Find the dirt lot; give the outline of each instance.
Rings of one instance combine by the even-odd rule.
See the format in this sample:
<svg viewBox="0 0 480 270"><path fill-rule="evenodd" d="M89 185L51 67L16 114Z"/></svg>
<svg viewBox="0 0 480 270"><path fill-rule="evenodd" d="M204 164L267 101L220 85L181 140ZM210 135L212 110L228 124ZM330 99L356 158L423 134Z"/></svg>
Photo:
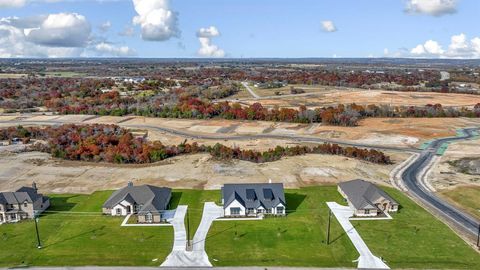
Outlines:
<svg viewBox="0 0 480 270"><path fill-rule="evenodd" d="M456 118L426 118L404 119L372 118L366 119L361 121L359 126L353 127L324 126L320 124L299 124L266 122L258 121L254 122L244 121L212 120L185 120L175 119L175 120L156 118L133 118L120 124L127 127L141 125L158 126L187 131L193 134L206 134L223 136L234 135L267 134L308 136L356 142L367 144L397 146L412 146L419 145L421 141L440 137L453 136L457 128L473 126L480 126L480 119ZM151 138L160 139L168 134L160 132L150 132L149 135L157 135ZM252 141L245 144L259 144L258 141ZM273 140L260 140L261 143L272 141ZM97 122L93 118L90 122ZM234 143L244 143L240 141L235 142L231 142Z"/></svg>
<svg viewBox="0 0 480 270"><path fill-rule="evenodd" d="M406 147L416 147L426 140L439 137L454 136L457 128L480 126L480 119L460 118L370 118L362 120L357 127L326 126L316 123L310 124L281 123L258 121L236 121L217 119L206 120L150 118L140 117L113 117L109 116L101 117L82 115L49 115L30 116L7 115L0 117L0 121L13 121L9 123L1 123L0 127L22 124L22 121L34 121L38 122L51 121L63 123L78 123L91 124L96 123L117 124L128 128L144 130L148 131L148 138L152 140L159 140L166 144L177 144L185 140L208 144L220 143L262 149L273 147L279 144L284 145L292 144L292 140L273 140L269 139L253 140L234 140L212 139L207 140L191 139L196 135L207 135L215 137L226 137L242 135L269 134L276 135L317 137L321 138L375 145ZM192 136L181 136L158 130L152 127L160 127L184 132Z"/></svg>
<svg viewBox="0 0 480 270"><path fill-rule="evenodd" d="M291 95L272 97L265 97L258 100L250 99L239 100L243 103L251 104L260 101L265 106L272 106L277 105L281 107L297 107L304 104L308 107L315 107L339 104L349 104L353 103L360 104L379 104L402 105L413 105L422 106L428 104L434 104L439 103L445 106L472 106L480 102L480 95L457 94L424 92L406 92L375 90L359 90L355 91L347 90L339 90L337 91L322 91L303 94L293 96Z"/></svg>
<svg viewBox="0 0 480 270"><path fill-rule="evenodd" d="M480 186L480 175L473 175L464 173L460 170L451 164L451 162L465 158L480 158L480 140L473 140L469 141L459 142L450 145L445 153L430 174L429 178L436 189L441 190L446 189L460 185L469 185Z"/></svg>
<svg viewBox="0 0 480 270"><path fill-rule="evenodd" d="M97 190L118 188L125 185L129 181L181 188L219 189L223 183L246 182L266 182L270 179L275 182L283 182L288 187L295 187L323 183L332 183L359 178L380 182L388 182L390 172L396 165L377 165L353 159L337 156L311 154L304 156L292 157L269 163L257 164L244 161L236 161L222 162L214 160L207 154L199 154L176 157L156 164L142 166L138 165L119 165L100 163L89 163L66 161L52 159L48 154L35 152L17 154L7 153L0 153L0 191L13 189L25 185L30 185L32 181L37 182L42 192L65 193L87 193ZM399 154L389 153L397 163L407 158L408 154Z"/></svg>

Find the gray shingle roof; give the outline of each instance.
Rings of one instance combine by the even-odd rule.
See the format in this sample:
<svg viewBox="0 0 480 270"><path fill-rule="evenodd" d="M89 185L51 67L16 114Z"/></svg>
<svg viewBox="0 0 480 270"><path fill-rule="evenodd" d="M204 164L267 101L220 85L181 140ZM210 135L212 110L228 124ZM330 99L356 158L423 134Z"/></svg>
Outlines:
<svg viewBox="0 0 480 270"><path fill-rule="evenodd" d="M0 193L0 203L3 204L17 204L24 203L26 200L28 203L32 203L42 196L42 194L38 194L36 190L30 187L23 187L14 192L6 192Z"/></svg>
<svg viewBox="0 0 480 270"><path fill-rule="evenodd" d="M232 202L236 200L247 208L257 208L262 205L264 208L269 209L275 207L280 203L286 206L284 190L282 183L270 183L260 184L255 183L251 184L225 184L222 189L222 197L224 201L224 208L228 206Z"/></svg>
<svg viewBox="0 0 480 270"><path fill-rule="evenodd" d="M119 190L115 191L110 197L103 205L104 208L112 208L116 205L125 200L133 204L142 205L142 206L138 212L140 214L150 212L158 212L167 209L171 196L171 189L169 188L152 186L150 185L142 185L140 186L128 186Z"/></svg>
<svg viewBox="0 0 480 270"><path fill-rule="evenodd" d="M373 184L364 180L358 179L340 183L339 186L356 209L376 209L377 207L372 203L380 198L384 198L390 201L394 205L399 205L396 201L384 191Z"/></svg>

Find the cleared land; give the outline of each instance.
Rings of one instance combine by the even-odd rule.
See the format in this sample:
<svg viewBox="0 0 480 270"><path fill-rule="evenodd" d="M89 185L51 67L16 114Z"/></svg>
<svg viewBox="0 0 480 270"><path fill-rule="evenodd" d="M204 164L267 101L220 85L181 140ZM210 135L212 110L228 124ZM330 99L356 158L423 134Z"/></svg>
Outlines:
<svg viewBox="0 0 480 270"><path fill-rule="evenodd" d="M439 194L448 200L452 203L468 212L471 215L480 220L480 186L459 186L452 189L442 190Z"/></svg>
<svg viewBox="0 0 480 270"><path fill-rule="evenodd" d="M207 238L206 249L215 266L231 265L236 266L286 266L355 267L358 255L337 222L333 220L331 235L332 245L325 245L328 211L325 201L334 201L345 204L333 185L328 187L311 187L287 191L286 199L291 211L286 218L270 218L260 221L215 221ZM357 230L375 255L383 257L392 269L405 268L421 268L476 269L480 267L480 256L468 246L446 226L401 193L393 189L386 189L402 206L399 213L395 214L393 220L375 221L354 221Z"/></svg>
<svg viewBox="0 0 480 270"><path fill-rule="evenodd" d="M0 153L0 190L7 190L24 185L30 185L32 181L36 181L42 192L53 193L88 193L98 190L115 189L123 186L129 181L133 181L137 184L145 183L180 188L218 189L225 183L250 182L260 182L264 183L271 179L276 182L283 182L286 186L291 188L326 183L335 183L356 178L361 178L378 182L388 182L390 172L396 165L379 165L339 156L310 154L304 156L288 157L278 161L260 164L236 160L225 162L212 159L209 154L200 154L180 156L169 159L162 162L148 165L119 165L103 163L91 163L76 161L65 161L51 158L49 154L36 152L15 154L9 153ZM408 154L393 154L393 159L398 163L408 158Z"/></svg>
<svg viewBox="0 0 480 270"><path fill-rule="evenodd" d="M454 143L449 145L445 153L433 169L428 179L438 190L447 189L454 186L461 185L467 185L480 186L480 175L470 174L465 170L455 166L455 163L464 159L480 159L480 140L476 139L477 140L472 140Z"/></svg>
<svg viewBox="0 0 480 270"><path fill-rule="evenodd" d="M316 107L340 104L352 104L350 103L363 104L408 105L423 106L427 104L434 104L439 103L445 106L473 106L480 101L480 95L458 94L446 93L424 92L406 92L379 90L336 90L332 87L332 91L322 91L295 95L273 96L276 89L267 89L271 92L270 96L265 96L257 100L248 98L244 99L240 99L241 102L249 104L257 102L261 102L265 106L296 107L303 105L310 107Z"/></svg>
<svg viewBox="0 0 480 270"><path fill-rule="evenodd" d="M423 140L455 135L456 129L474 126L480 126L480 119L466 118L369 118L360 121L359 126L353 127L326 126L318 123L310 124L282 123L259 121L232 121L220 119L199 120L191 119L177 119L130 117L114 117L110 116L100 117L85 115L4 115L0 117L0 121L12 121L0 124L0 127L19 125L23 121L54 121L63 123L90 124L98 123L111 124L117 124L127 128L147 130L151 140L160 140L166 144L176 144L188 138L192 142L192 137L179 136L157 130L153 127L161 127L184 132L193 135L205 135L227 137L241 135L252 135L261 134L265 135L306 136L360 143L388 146L409 147L419 146ZM215 139L204 140L194 139L200 143L213 144L220 141L225 144L262 149L273 147L278 144L285 145L297 142L267 139L252 140L244 139L240 140L236 139L223 140Z"/></svg>

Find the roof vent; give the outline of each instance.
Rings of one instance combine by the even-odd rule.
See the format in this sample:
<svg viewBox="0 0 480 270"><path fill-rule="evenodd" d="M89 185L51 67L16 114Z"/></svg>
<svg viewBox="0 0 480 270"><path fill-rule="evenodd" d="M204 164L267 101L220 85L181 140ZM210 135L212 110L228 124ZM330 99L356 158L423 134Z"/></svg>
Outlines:
<svg viewBox="0 0 480 270"><path fill-rule="evenodd" d="M129 181L127 185L129 187L133 187L133 182L131 181Z"/></svg>

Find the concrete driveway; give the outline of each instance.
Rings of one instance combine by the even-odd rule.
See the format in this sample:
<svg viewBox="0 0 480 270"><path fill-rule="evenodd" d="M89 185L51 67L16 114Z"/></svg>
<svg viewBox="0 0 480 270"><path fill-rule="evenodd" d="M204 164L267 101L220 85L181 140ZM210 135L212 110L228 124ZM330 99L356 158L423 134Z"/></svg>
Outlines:
<svg viewBox="0 0 480 270"><path fill-rule="evenodd" d="M212 266L205 251L205 240L212 222L217 218L223 216L223 208L211 202L205 202L202 219L193 239L193 247L192 251L187 251L186 248L187 240L184 219L186 214L187 208L186 206L181 207L179 206L171 223L172 223L174 227L175 239L172 251L168 256L166 260L162 263L161 267L210 267Z"/></svg>
<svg viewBox="0 0 480 270"><path fill-rule="evenodd" d="M193 250L200 251L205 251L205 243L209 229L213 221L218 218L223 217L223 207L219 206L212 202L206 202L204 205L202 219L196 232L193 239Z"/></svg>
<svg viewBox="0 0 480 270"><path fill-rule="evenodd" d="M328 207L329 207L348 236L360 255L358 262L358 269L390 269L381 259L373 255L366 244L356 230L349 220L349 218L353 216L353 210L346 206L339 205L338 203L332 202L327 202Z"/></svg>

